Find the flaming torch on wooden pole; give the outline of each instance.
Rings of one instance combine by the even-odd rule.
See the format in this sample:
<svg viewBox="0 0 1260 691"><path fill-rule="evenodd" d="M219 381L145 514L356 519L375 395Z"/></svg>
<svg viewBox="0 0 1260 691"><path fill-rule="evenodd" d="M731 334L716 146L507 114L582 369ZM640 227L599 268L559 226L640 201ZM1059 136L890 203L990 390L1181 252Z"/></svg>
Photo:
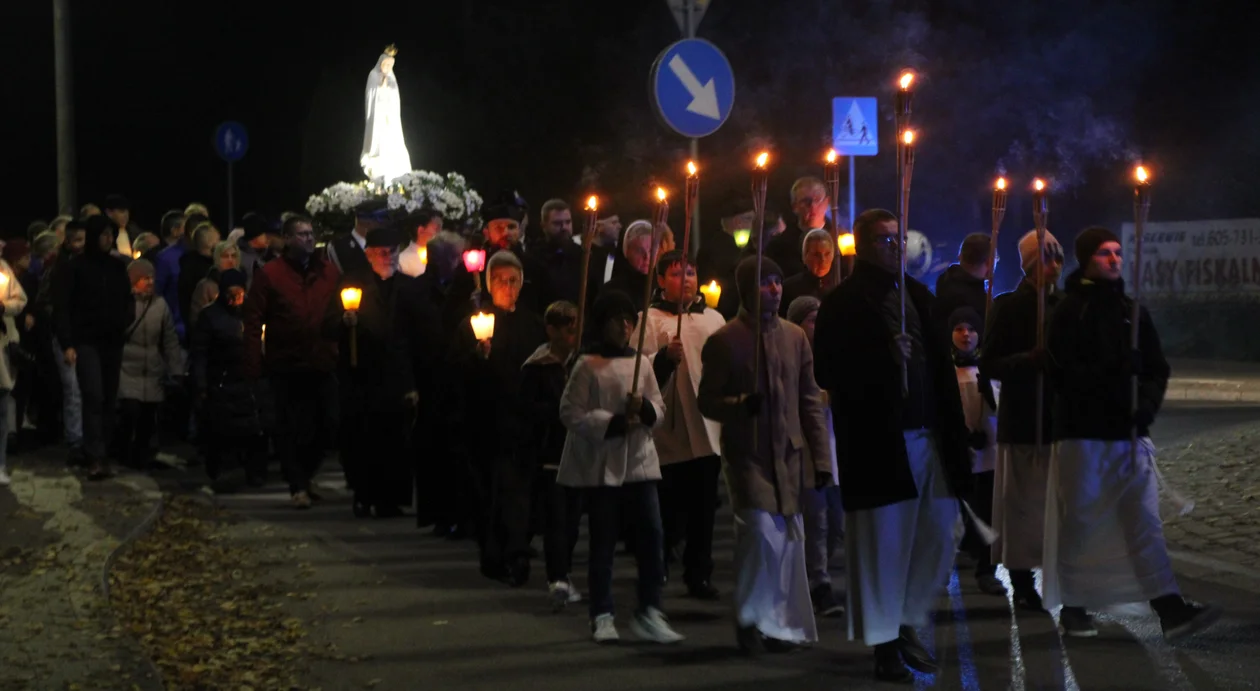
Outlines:
<svg viewBox="0 0 1260 691"><path fill-rule="evenodd" d="M831 237L835 258L830 276L830 286L838 285L843 279L843 260L840 249L839 202L840 185L839 156L834 148L829 150L825 156L824 175L824 180L830 200L830 207L832 222L832 228Z"/></svg>
<svg viewBox="0 0 1260 691"><path fill-rule="evenodd" d="M596 231L598 220L598 197L592 194L588 199L585 208L587 215L587 222L582 238L583 256L581 268L578 312L576 319L576 333L580 343L583 336L584 317L586 310L587 294L593 238Z"/></svg>
<svg viewBox="0 0 1260 691"><path fill-rule="evenodd" d="M907 333L906 324L906 292L905 279L907 264L907 250L908 214L910 183L913 170L915 133L909 129L912 110L914 71L907 70L902 72L898 82L899 89L896 93L894 113L896 122L897 144L897 171L899 195L899 232L900 274L897 278L900 295L901 335L903 341ZM902 394L905 399L909 394L908 363L903 361L902 366Z"/></svg>
<svg viewBox="0 0 1260 691"><path fill-rule="evenodd" d="M1036 345L1038 350L1044 351L1046 344L1045 324L1046 314L1046 290L1044 265L1045 261L1045 236L1047 231L1048 209L1047 185L1042 179L1034 179L1034 189L1033 204L1034 226L1037 240L1036 287L1038 292L1036 318ZM1036 381L1036 406L1035 443L1038 456L1042 451L1044 436L1043 422L1045 377L1044 371L1038 369Z"/></svg>
<svg viewBox="0 0 1260 691"><path fill-rule="evenodd" d="M752 177L751 189L753 194L754 208L754 232L757 238L755 282L755 307L753 315L755 340L754 345L753 395L759 391L762 350L762 312L761 289L763 256L766 240L764 236L765 206L768 182L768 170L767 166L769 154L763 151L756 157ZM754 422L753 431L753 446L755 450L758 446L758 427Z"/></svg>
<svg viewBox="0 0 1260 691"><path fill-rule="evenodd" d="M667 193L664 188L657 186L655 193L657 200L657 208L654 216L649 255L648 271L645 280L641 314L639 323L634 374L630 396L638 394L638 385L646 333L648 326L648 311L650 306L654 269L659 256L659 249L658 245L662 230L667 223L668 211Z"/></svg>
<svg viewBox="0 0 1260 691"><path fill-rule="evenodd" d="M1134 227L1135 233L1133 259L1133 292L1131 322L1131 346L1135 360L1139 351L1140 341L1142 253L1144 228L1148 216L1151 200L1151 186L1149 173L1144 166L1140 165L1135 168L1134 207ZM1137 422L1139 381L1138 372L1134 371L1131 377L1131 395L1130 408L1132 424L1130 454L1130 460L1137 466L1138 430Z"/></svg>
<svg viewBox="0 0 1260 691"><path fill-rule="evenodd" d="M991 238L987 267L986 308L986 325L992 316L994 281L994 275L997 257L997 250L1000 227L1005 216L1007 204L1007 180L1003 177L999 177L995 183L993 192Z"/></svg>
<svg viewBox="0 0 1260 691"><path fill-rule="evenodd" d="M686 166L687 174L685 185L684 202L685 212L683 242L681 246L682 254L681 264L682 284L684 290L680 291L677 320L676 337L681 339L681 333L683 314L688 306L685 301L685 290L687 271L690 261L690 239L694 206L698 193L698 169L694 161L688 161Z"/></svg>

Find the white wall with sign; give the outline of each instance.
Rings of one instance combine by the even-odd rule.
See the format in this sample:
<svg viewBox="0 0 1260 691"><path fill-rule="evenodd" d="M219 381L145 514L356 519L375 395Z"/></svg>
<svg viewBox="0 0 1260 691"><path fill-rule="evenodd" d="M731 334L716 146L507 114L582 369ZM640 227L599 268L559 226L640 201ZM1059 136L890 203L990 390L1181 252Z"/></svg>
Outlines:
<svg viewBox="0 0 1260 691"><path fill-rule="evenodd" d="M1145 227L1143 242L1142 298L1162 301L1194 300L1223 301L1260 299L1260 219L1228 219L1178 222L1148 222ZM1134 261L1134 224L1125 222L1122 227L1122 241L1126 263ZM1131 264L1125 271L1125 281L1132 281Z"/></svg>

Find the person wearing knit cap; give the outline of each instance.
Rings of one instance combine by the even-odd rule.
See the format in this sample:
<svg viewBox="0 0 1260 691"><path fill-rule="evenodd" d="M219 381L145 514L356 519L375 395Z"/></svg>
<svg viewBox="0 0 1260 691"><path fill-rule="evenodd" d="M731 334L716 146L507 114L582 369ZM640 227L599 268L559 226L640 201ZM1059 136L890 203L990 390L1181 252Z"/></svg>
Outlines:
<svg viewBox="0 0 1260 691"><path fill-rule="evenodd" d="M778 317L782 288L782 270L775 261L762 257L760 286L757 281L758 257L742 259L735 272L741 307L737 318L718 329L706 342L701 353L702 373L697 400L702 415L721 424L721 450L736 521L734 605L737 643L745 654L755 654L761 650L785 651L818 639L807 577L802 513L804 492L833 484L828 435L821 396L813 375L813 355L805 332L799 326ZM760 313L755 313L760 294Z"/></svg>
<svg viewBox="0 0 1260 691"><path fill-rule="evenodd" d="M940 666L918 639L915 628L927 625L941 587L953 565L956 552L954 529L959 520L959 498L967 497L973 479L964 417L944 322L927 287L908 276L902 276L897 216L885 210L872 208L859 215L854 224L856 259L853 274L824 297L816 321L814 369L819 383L830 395L844 509L848 586L849 637L874 647L875 675L877 680L905 682L913 676L907 666L923 673L935 673ZM905 281L904 314L898 282Z"/></svg>
<svg viewBox="0 0 1260 691"><path fill-rule="evenodd" d="M1145 308L1139 311L1139 340L1135 351L1131 341L1132 300L1124 293L1122 250L1118 237L1106 228L1092 227L1079 234L1074 247L1081 266L1067 278L1065 294L1053 314L1046 334L1051 376L1055 393L1049 477L1055 479L1047 493L1043 565L1044 601L1049 609L1063 604L1059 625L1064 634L1078 636L1098 635L1088 610L1147 600L1159 618L1165 639L1172 643L1207 628L1219 618L1221 610L1186 600L1181 594L1168 554L1159 513L1160 476L1149 431L1162 405L1170 372L1154 323Z"/></svg>
<svg viewBox="0 0 1260 691"><path fill-rule="evenodd" d="M118 393L119 423L115 435L115 454L129 467L142 470L151 462L155 451L152 445L159 405L165 401L164 378L182 377L185 371L182 352L175 329L174 320L164 300L154 292L155 267L145 259L136 259L126 266L135 301L133 318L126 330L126 340L122 353Z"/></svg>
<svg viewBox="0 0 1260 691"><path fill-rule="evenodd" d="M843 548L844 535L843 524L843 509L839 487L833 485L805 492L804 500L804 520L806 551L806 562L811 598L816 615L823 617L842 617L845 608L836 598L832 587L829 566L830 556ZM822 302L816 297L804 295L793 300L786 312L787 320L802 327L812 347L818 310ZM827 424L832 478L839 478L838 465L836 460L833 427L827 392L821 391ZM807 453L807 464L813 465Z"/></svg>
<svg viewBox="0 0 1260 691"><path fill-rule="evenodd" d="M667 412L650 360L631 346L630 337L639 314L630 297L616 290L599 295L590 312L598 338L587 342L575 362L560 403L559 418L568 431L555 481L563 486L583 489L589 513L589 609L593 641L600 644L618 641L612 592L612 573L616 545L624 524L635 530L634 548L638 567L638 608L630 624L637 638L664 644L678 643L684 637L673 630L661 609L661 593L664 579L663 534L657 490L661 474L659 458L651 431L661 424Z"/></svg>
<svg viewBox="0 0 1260 691"><path fill-rule="evenodd" d="M652 359L655 377L668 402L668 414L652 431L662 470L660 501L667 555L673 555L681 541L687 543L682 554L683 582L690 596L705 600L718 600L718 592L711 582L714 567L712 548L720 471L720 425L704 417L697 406L697 394L702 372L701 351L710 336L726 323L719 313L707 307L704 297L699 294L694 264L688 263L684 276L682 251L675 250L662 254L653 272L660 293L647 312L643 352ZM637 343L638 327L631 341Z"/></svg>
<svg viewBox="0 0 1260 691"><path fill-rule="evenodd" d="M1038 244L1036 231L1029 231L1017 242L1024 276L1015 290L996 296L980 356L980 372L983 381L1000 382L996 438L998 444L992 499L992 525L998 537L990 547L991 561L1003 565L1009 573L1015 606L1033 612L1045 611L1043 601L1036 589L1033 570L1042 566L1043 536L1050 455L1051 410L1054 397L1053 383L1048 376L1048 358L1036 341L1038 288L1037 283ZM1043 280L1046 287L1046 322L1063 296L1057 286L1063 266L1063 251L1056 237L1048 231L1044 235ZM1043 446L1036 446L1037 382L1039 372L1043 375L1042 414ZM1005 595L1005 586L978 573L981 590L994 595Z"/></svg>

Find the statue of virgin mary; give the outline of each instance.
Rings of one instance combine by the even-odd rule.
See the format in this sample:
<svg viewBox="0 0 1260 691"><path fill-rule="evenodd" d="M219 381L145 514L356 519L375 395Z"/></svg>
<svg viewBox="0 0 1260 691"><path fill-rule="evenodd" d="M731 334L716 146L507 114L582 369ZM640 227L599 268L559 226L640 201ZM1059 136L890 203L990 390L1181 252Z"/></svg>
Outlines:
<svg viewBox="0 0 1260 691"><path fill-rule="evenodd" d="M412 170L409 154L405 142L401 124L399 87L393 70L397 49L391 44L380 56L376 65L369 75L366 88L366 120L361 165L368 179L375 182L387 184Z"/></svg>

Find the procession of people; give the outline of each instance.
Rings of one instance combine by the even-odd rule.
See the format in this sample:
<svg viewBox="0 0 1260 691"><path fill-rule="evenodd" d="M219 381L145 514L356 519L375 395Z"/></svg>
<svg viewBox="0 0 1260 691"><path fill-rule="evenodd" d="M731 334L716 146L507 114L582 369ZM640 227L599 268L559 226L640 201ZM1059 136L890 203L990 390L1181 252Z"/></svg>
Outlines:
<svg viewBox="0 0 1260 691"><path fill-rule="evenodd" d="M307 509L324 498L316 478L329 451L336 450L356 517L386 519L408 514L439 538L476 540L482 575L516 588L533 582L534 538L541 533L547 603L558 612L586 598L594 642L619 640L611 583L618 543L624 543L637 562L638 587L629 629L639 638L669 645L685 638L668 619L671 576L689 598L731 601L734 643L747 655L790 651L817 642L828 618L847 615L847 635L872 649L876 679L901 683L940 667L921 637L960 553L971 556L979 593L1007 596L997 569L1008 572L1016 607L1033 613L1056 611L1063 636L1096 636L1092 613L1128 602L1148 601L1170 641L1201 631L1220 612L1183 598L1172 571L1159 517L1160 478L1149 438L1170 375L1153 322L1125 293L1120 240L1104 227L1082 230L1073 244L1079 268L1059 287L1065 254L1055 236L1041 228L1018 241L1024 281L989 304L984 291L992 271L990 237L973 233L933 292L903 271L901 231L896 213L868 208L851 223L856 258L841 272L826 187L812 176L792 186L793 222L750 228L765 202L734 196L696 263L690 241L657 218L625 224L608 208L578 233L570 204L555 198L540 206L537 235L527 240L528 208L515 192L487 206L475 232L447 230L433 208L400 215L373 201L356 208L353 231L317 244L317 222L302 214L245 217L240 232L221 234L199 203L162 215L161 241L135 226L127 200L112 195L102 213L58 219L25 242L7 241L0 266L6 345L0 381L21 411L0 421L8 435L32 422L42 440L62 439L89 479L109 478L117 462L145 471L175 438L190 439L216 491L238 491L227 478L239 470L254 488L267 483L269 459L277 460L294 509ZM734 553L714 554L714 524L723 495L734 512ZM583 516L589 537L585 597L572 569ZM725 594L711 578L720 559L734 564L733 590ZM755 248L741 252L720 242L750 230ZM1131 314L1140 314L1138 347L1130 345ZM842 558L844 575L833 584L830 562ZM698 290L708 280L724 287L722 296Z"/></svg>

